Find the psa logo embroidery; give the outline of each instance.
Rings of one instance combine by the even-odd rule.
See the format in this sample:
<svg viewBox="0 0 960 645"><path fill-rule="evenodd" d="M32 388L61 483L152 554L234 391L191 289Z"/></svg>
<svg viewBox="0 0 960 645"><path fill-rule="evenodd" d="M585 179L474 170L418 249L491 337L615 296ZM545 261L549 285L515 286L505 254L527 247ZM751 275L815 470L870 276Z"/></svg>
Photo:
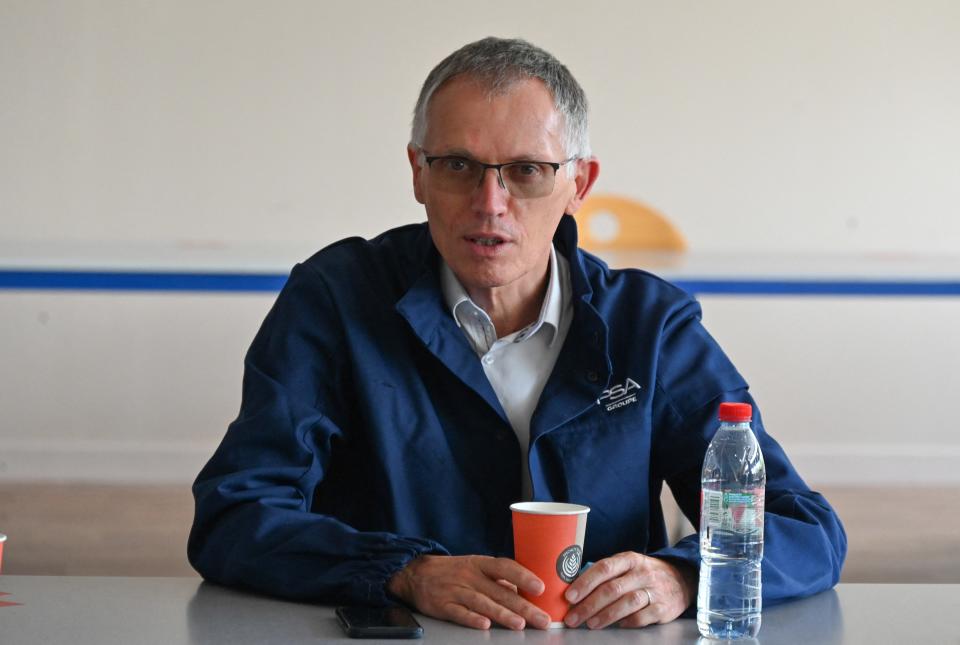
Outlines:
<svg viewBox="0 0 960 645"><path fill-rule="evenodd" d="M614 410L637 402L637 394L642 387L630 378L627 378L624 384L615 385L608 389L606 389L598 400L598 404L605 406L607 413Z"/></svg>

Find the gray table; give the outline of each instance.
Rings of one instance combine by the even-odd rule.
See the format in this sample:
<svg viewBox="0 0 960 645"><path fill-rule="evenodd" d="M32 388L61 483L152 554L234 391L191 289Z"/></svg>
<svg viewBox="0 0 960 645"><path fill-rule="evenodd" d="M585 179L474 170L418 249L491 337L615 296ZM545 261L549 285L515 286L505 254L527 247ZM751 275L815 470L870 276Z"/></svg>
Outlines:
<svg viewBox="0 0 960 645"><path fill-rule="evenodd" d="M7 645L66 644L222 644L373 643L348 639L341 633L330 607L280 601L217 587L193 578L136 578L0 576L0 601L18 602L22 605L0 606L0 643ZM960 645L960 585L863 585L847 584L808 599L766 609L758 641L764 645L920 643ZM507 630L476 631L418 616L426 632L422 643L466 644L481 643L618 643L667 645L698 642L695 621L682 619L669 624L640 630L565 630L512 632Z"/></svg>

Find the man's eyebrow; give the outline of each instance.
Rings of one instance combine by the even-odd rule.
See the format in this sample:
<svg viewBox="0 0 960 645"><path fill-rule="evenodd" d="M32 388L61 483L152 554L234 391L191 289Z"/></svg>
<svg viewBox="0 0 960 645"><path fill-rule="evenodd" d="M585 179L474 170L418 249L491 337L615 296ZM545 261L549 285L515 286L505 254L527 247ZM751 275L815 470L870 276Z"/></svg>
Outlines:
<svg viewBox="0 0 960 645"><path fill-rule="evenodd" d="M433 153L437 156L441 156L460 157L471 160L477 160L472 153L465 149L459 148L451 148Z"/></svg>
<svg viewBox="0 0 960 645"><path fill-rule="evenodd" d="M439 151L430 156L440 156L461 157L473 161L481 161L468 150L461 148L452 148L442 152ZM542 155L528 154L516 155L496 163L511 163L537 161L543 161ZM484 162L488 164L493 162Z"/></svg>

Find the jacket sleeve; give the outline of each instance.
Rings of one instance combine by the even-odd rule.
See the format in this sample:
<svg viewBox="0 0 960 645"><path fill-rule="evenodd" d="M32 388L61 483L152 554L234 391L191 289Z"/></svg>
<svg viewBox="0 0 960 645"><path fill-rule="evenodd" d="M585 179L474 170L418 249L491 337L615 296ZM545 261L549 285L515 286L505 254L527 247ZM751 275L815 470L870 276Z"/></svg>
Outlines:
<svg viewBox="0 0 960 645"><path fill-rule="evenodd" d="M430 540L381 532L361 532L333 517L310 511L313 494L329 470L333 448L348 431L348 397L344 397L341 383L348 378L339 346L342 337L335 309L320 278L301 266L295 268L245 357L242 404L238 418L231 424L221 444L194 482L195 517L188 543L188 560L205 579L291 599L375 605L391 604L384 585L411 560L425 553L446 554L444 547Z"/></svg>
<svg viewBox="0 0 960 645"><path fill-rule="evenodd" d="M665 464L661 473L687 518L699 530L701 470L707 447L718 427L719 404L724 401L750 403L754 410L752 425L763 454L767 478L764 523L764 555L762 565L762 594L766 606L810 595L831 587L838 582L847 547L846 534L838 516L823 496L809 489L792 465L781 447L765 430L760 413L743 380L717 344L701 325L699 305L691 302L665 327L658 380L659 411L654 444L654 463ZM677 544L649 555L686 562L699 568L699 539L695 534L683 538Z"/></svg>

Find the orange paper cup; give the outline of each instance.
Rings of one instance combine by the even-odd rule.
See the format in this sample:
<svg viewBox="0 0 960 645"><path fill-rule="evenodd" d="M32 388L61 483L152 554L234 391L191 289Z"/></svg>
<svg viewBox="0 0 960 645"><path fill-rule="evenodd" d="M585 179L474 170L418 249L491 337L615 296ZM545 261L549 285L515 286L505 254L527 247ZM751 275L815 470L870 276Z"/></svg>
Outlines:
<svg viewBox="0 0 960 645"><path fill-rule="evenodd" d="M515 560L544 581L545 591L539 596L532 596L522 592L523 597L548 613L551 618L551 628L564 626L563 620L570 606L563 595L568 586L578 575L581 564L588 507L576 504L547 502L524 502L511 505L513 521Z"/></svg>

